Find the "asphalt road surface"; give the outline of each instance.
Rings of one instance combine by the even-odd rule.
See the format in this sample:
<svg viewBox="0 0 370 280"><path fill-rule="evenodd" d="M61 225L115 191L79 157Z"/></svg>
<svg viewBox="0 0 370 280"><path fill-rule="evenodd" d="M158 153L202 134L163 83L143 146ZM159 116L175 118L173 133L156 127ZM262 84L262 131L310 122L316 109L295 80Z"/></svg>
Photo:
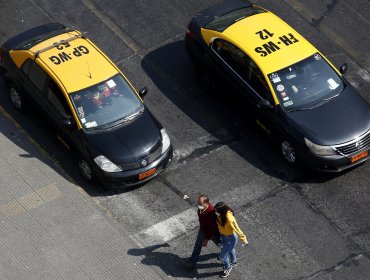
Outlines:
<svg viewBox="0 0 370 280"><path fill-rule="evenodd" d="M2 82L0 90L0 104L35 141L35 145L56 161L66 172L68 179L77 182L112 217L148 250L131 253L144 255L143 263L156 265L171 277L184 278L217 278L222 266L215 258L218 248L211 244L203 250L203 256L197 270L188 270L182 264L182 259L190 256L197 230L196 201L200 193L208 194L213 202L224 201L234 209L240 226L247 235L250 244L245 247L237 246L239 266L230 274L229 279L341 279L370 279L370 162L342 174L332 175L318 175L303 167L295 168L287 164L269 139L254 126L244 107L232 92L204 93L186 53L183 40L188 21L199 11L221 1L211 0L166 1L128 0L74 0L54 1L38 0L8 1L0 0L0 43L24 30L53 20L81 30L112 58L137 89L147 85L149 92L144 102L167 129L174 147L174 160L172 165L156 179L139 188L113 193L84 183L78 173L75 164L45 120L35 112L32 116L19 114L11 107ZM358 90L366 100L370 103L370 0L292 0L280 1L266 0L254 2L275 12L301 33L338 66L346 61L350 67L345 76Z"/></svg>

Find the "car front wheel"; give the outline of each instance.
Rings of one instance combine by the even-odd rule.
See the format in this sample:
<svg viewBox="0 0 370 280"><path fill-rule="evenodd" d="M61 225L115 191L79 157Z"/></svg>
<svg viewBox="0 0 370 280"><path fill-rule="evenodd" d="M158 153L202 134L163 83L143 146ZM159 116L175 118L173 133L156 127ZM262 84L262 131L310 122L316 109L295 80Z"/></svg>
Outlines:
<svg viewBox="0 0 370 280"><path fill-rule="evenodd" d="M22 111L23 112L25 108L24 100L18 89L12 84L11 83L8 87L9 95L11 101L13 105L18 111Z"/></svg>
<svg viewBox="0 0 370 280"><path fill-rule="evenodd" d="M294 148L291 143L285 140L283 141L282 141L280 146L281 150L282 153L285 159L291 164L292 164L296 163L297 159L296 153Z"/></svg>
<svg viewBox="0 0 370 280"><path fill-rule="evenodd" d="M78 165L79 171L84 180L91 183L92 182L94 181L94 175L92 170L90 166L86 160L82 158L79 158L78 163Z"/></svg>

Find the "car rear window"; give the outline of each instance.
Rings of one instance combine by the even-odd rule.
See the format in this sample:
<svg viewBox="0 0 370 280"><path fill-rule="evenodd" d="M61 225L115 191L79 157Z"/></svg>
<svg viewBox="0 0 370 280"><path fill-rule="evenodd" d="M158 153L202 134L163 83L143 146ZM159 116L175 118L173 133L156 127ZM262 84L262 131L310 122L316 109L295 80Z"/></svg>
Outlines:
<svg viewBox="0 0 370 280"><path fill-rule="evenodd" d="M21 43L15 47L15 49L20 50L26 50L30 49L41 42L42 42L48 39L67 32L67 30L65 29L59 29L43 34L39 35Z"/></svg>
<svg viewBox="0 0 370 280"><path fill-rule="evenodd" d="M258 7L252 6L251 7L247 7L235 10L226 14L220 16L215 19L206 25L205 28L217 31L222 32L230 26L236 22L247 17L266 12L267 11Z"/></svg>

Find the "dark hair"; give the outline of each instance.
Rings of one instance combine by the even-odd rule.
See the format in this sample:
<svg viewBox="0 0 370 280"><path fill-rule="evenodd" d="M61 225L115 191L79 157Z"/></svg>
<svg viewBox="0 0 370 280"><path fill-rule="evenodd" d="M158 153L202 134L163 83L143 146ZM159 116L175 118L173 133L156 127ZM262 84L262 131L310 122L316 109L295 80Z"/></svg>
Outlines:
<svg viewBox="0 0 370 280"><path fill-rule="evenodd" d="M204 198L204 202L206 203L209 203L209 200L208 196L207 196L203 194L199 196L199 198L203 197Z"/></svg>
<svg viewBox="0 0 370 280"><path fill-rule="evenodd" d="M219 214L220 213L221 226L224 227L226 223L227 219L226 215L228 211L231 211L232 214L234 214L233 210L223 202L219 202L214 206L215 212L216 210Z"/></svg>

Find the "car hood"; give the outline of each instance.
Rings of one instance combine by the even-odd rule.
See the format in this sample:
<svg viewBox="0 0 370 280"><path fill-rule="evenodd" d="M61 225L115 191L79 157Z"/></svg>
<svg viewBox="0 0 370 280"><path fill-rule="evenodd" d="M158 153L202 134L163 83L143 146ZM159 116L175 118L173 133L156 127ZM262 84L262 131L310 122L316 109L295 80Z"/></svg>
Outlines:
<svg viewBox="0 0 370 280"><path fill-rule="evenodd" d="M161 146L161 140L160 125L149 112L146 108L144 112L132 121L117 128L98 133L88 134L86 136L89 145L92 149L94 156L103 155L116 164L136 162L146 157Z"/></svg>
<svg viewBox="0 0 370 280"><path fill-rule="evenodd" d="M288 119L295 124L294 126L299 128L301 133L308 139L313 142L320 145L334 145L343 143L352 140L361 135L370 129L370 111L368 103L349 85L347 85L344 91L337 97L315 108L309 110L289 112L287 114Z"/></svg>

